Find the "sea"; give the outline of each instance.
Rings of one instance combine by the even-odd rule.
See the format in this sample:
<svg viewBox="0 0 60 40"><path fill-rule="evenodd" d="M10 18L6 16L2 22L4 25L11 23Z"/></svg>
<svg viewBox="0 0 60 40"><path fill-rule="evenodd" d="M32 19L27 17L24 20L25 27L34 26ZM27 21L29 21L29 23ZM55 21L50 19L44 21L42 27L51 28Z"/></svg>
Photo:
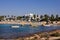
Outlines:
<svg viewBox="0 0 60 40"><path fill-rule="evenodd" d="M25 25L23 26L19 24L0 24L0 38L15 38L28 36L28 35L40 32L47 32L55 30L60 30L60 26L41 26L33 27L29 25ZM12 28L12 26L19 26L19 28Z"/></svg>

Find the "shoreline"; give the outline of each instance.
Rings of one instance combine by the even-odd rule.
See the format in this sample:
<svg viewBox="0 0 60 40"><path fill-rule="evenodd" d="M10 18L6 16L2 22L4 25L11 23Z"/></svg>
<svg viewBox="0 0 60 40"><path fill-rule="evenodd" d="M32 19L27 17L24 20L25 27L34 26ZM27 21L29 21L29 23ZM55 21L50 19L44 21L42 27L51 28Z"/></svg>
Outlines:
<svg viewBox="0 0 60 40"><path fill-rule="evenodd" d="M42 35L46 35L46 34L47 33L47 35L55 34L55 33L59 33L60 35L60 30L55 30L48 32L40 32L42 33L38 32L40 33L36 33L26 37L21 37L17 38L18 40L23 39L27 40L28 38L28 40L31 39L29 40L34 39L37 38L35 39L39 40L43 38L45 39L47 37L41 37ZM53 38L55 36L52 37L53 36L49 36L49 38ZM60 37L60 36L59 35L59 37ZM55 37L55 38L56 38L57 37Z"/></svg>
<svg viewBox="0 0 60 40"><path fill-rule="evenodd" d="M48 35L55 34L55 33L59 33L60 34L60 30L54 30L49 32L41 32L41 33L35 33L35 34L32 34L30 36L26 36L26 37L8 38L8 39L12 39L12 40L21 40L24 39L24 40L29 40L30 39L31 40L31 39L37 39L37 40L40 40L41 39L44 38L44 39L48 37L44 37L45 36L41 37L42 35L46 35L46 33L47 33ZM49 36L49 39L54 37L54 36L52 37L52 36ZM0 38L0 39L3 39L3 38ZM60 36L59 36L60 37ZM55 38L56 38L56 37ZM5 39L4 40L5 40Z"/></svg>
<svg viewBox="0 0 60 40"><path fill-rule="evenodd" d="M35 34L40 34L44 33L42 34L47 33L53 34L51 33L59 32L60 34L60 29L58 30L54 30L42 32L39 32L27 35L28 36L23 36L25 37L29 37L34 35Z"/></svg>
<svg viewBox="0 0 60 40"><path fill-rule="evenodd" d="M22 21L1 21L0 24L17 24L26 25L27 24L33 26L41 26L39 25L44 26L55 26L53 25L57 26L55 25L60 25L60 21L59 20L56 24L55 20L52 25L52 23L46 24L46 22L45 21L41 22L34 22Z"/></svg>

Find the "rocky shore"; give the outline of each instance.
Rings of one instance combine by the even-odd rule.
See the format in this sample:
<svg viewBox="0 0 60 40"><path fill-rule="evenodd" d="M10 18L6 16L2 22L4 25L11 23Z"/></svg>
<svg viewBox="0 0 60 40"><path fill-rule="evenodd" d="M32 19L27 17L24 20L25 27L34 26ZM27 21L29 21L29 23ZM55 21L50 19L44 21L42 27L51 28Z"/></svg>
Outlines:
<svg viewBox="0 0 60 40"><path fill-rule="evenodd" d="M52 30L54 31L46 32L36 33L26 37L20 37L12 39L0 39L1 40L59 40L60 38L60 30Z"/></svg>
<svg viewBox="0 0 60 40"><path fill-rule="evenodd" d="M60 39L60 30L54 30L50 32L46 32L36 33L30 36L21 38L20 37L15 40L51 40L56 39Z"/></svg>

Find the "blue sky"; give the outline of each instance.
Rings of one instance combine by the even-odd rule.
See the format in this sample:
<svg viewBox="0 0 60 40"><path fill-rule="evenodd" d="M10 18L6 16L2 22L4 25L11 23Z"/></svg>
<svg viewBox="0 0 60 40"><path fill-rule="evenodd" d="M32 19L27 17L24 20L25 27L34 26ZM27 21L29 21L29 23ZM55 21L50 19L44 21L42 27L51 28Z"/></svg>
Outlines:
<svg viewBox="0 0 60 40"><path fill-rule="evenodd" d="M0 15L22 15L26 14L31 13L42 15L46 14L51 15L52 14L56 15L56 14L60 15L60 0L0 0Z"/></svg>

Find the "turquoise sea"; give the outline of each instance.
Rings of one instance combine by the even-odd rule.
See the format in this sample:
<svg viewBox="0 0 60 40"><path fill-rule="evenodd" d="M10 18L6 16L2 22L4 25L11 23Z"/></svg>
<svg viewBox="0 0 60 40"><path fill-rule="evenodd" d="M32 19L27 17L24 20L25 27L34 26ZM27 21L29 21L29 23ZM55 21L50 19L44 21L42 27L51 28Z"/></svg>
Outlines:
<svg viewBox="0 0 60 40"><path fill-rule="evenodd" d="M56 26L46 27L42 26L36 27L32 27L28 25L21 26L20 24L0 24L0 38L15 38L28 36L28 35L40 32L45 32L46 30L46 32L54 30L60 30L60 26ZM10 27L14 25L17 25L21 27L18 28L12 28Z"/></svg>

